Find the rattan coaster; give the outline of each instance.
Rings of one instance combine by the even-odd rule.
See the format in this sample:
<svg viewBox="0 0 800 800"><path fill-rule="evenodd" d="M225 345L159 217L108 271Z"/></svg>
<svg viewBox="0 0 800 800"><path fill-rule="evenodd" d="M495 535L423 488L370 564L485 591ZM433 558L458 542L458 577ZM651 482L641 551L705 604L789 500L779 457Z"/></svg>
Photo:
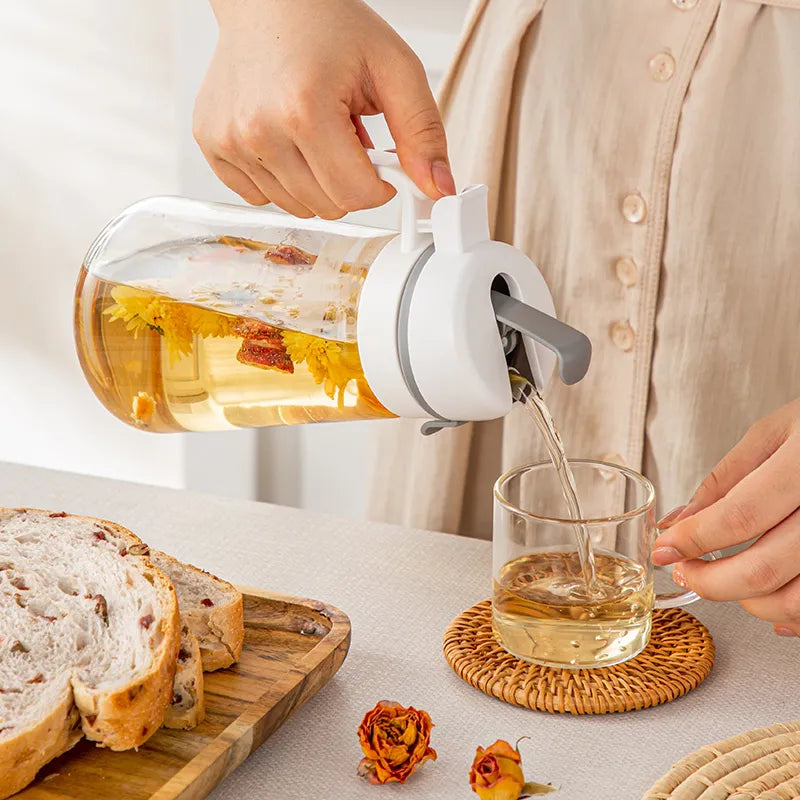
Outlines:
<svg viewBox="0 0 800 800"><path fill-rule="evenodd" d="M697 687L709 675L714 659L714 645L708 630L693 616L681 609L655 610L650 643L638 657L617 666L578 670L554 669L531 664L506 652L494 638L491 625L491 601L485 600L460 614L449 626L444 637L445 658L460 678L489 695L515 705L553 713L598 714L643 709L674 700Z"/></svg>
<svg viewBox="0 0 800 800"><path fill-rule="evenodd" d="M749 731L698 750L681 760L645 794L643 800L695 800L700 797L718 800L789 800L800 797L800 720Z"/></svg>

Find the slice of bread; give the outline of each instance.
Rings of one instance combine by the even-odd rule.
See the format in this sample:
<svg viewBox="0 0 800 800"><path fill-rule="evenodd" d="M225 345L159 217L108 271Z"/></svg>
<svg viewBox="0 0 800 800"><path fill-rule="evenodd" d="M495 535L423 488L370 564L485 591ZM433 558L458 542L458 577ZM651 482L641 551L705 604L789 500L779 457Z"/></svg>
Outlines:
<svg viewBox="0 0 800 800"><path fill-rule="evenodd" d="M108 521L31 509L0 509L0 798L8 797L28 784L41 766L73 745L82 735L116 751L135 747L147 740L161 725L173 694L173 683L180 644L180 627L177 598L172 583L151 561L141 540L124 528Z"/></svg>
<svg viewBox="0 0 800 800"><path fill-rule="evenodd" d="M198 641L204 670L212 671L230 666L240 658L244 635L242 595L233 585L192 565L181 562L166 554L153 550L150 556L154 564L170 578L176 589L182 618Z"/></svg>
<svg viewBox="0 0 800 800"><path fill-rule="evenodd" d="M205 707L202 660L197 639L189 630L188 625L182 620L180 651L177 658L177 669L174 680L172 699L164 717L164 726L173 729L190 729L200 724L205 716Z"/></svg>

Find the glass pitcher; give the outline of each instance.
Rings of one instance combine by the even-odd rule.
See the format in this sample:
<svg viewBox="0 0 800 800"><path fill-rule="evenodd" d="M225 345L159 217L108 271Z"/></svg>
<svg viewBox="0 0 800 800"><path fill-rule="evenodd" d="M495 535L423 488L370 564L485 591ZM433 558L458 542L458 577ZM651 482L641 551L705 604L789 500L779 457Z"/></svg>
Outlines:
<svg viewBox="0 0 800 800"><path fill-rule="evenodd" d="M341 222L299 219L264 209L157 196L134 204L106 226L87 252L77 285L75 309L76 346L85 375L99 400L122 421L152 432L199 431L405 416L425 420L424 433L470 420L494 419L507 413L512 404L509 365L542 388L558 357L562 379L574 383L588 369L590 346L585 336L555 319L552 298L539 271L521 251L489 238L486 186L475 186L431 204L406 177L393 153L370 152L380 177L396 186L403 202L400 232Z"/></svg>

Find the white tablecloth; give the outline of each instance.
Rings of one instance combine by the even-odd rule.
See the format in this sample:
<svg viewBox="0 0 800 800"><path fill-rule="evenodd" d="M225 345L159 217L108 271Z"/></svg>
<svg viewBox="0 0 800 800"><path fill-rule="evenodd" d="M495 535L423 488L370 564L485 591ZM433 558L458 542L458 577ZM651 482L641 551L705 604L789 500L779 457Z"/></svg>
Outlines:
<svg viewBox="0 0 800 800"><path fill-rule="evenodd" d="M515 708L487 697L460 681L445 662L441 649L442 634L453 616L490 593L490 544L454 536L333 518L285 508L9 465L0 465L0 505L27 505L105 517L128 526L149 543L239 583L322 600L339 607L352 618L352 649L341 671L211 795L216 800L280 799L371 800L390 797L411 800L471 797L467 776L476 745L531 736L521 747L527 777L560 785L559 800L636 800L676 759L700 746L746 729L800 717L797 699L799 641L775 637L770 626L749 617L735 604L698 603L693 611L710 628L717 646L716 664L705 684L681 700L647 711L597 717L553 716ZM435 724L432 740L440 759L423 767L405 786L372 787L354 776L360 752L355 732L364 712L383 698L428 709Z"/></svg>

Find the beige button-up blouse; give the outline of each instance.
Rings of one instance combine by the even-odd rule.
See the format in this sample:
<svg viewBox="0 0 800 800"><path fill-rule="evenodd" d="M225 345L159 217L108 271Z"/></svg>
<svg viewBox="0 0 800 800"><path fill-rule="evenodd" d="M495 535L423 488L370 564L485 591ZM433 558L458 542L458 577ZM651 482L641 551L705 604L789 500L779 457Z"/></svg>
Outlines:
<svg viewBox="0 0 800 800"><path fill-rule="evenodd" d="M488 183L495 236L527 251L548 279L560 317L589 335L594 347L592 366L582 383L568 388L554 378L546 396L571 456L612 459L643 471L656 484L661 512L685 501L702 478L755 420L800 394L800 0L481 0L474 8L458 54L441 95L458 183ZM503 421L473 425L422 438L411 421L394 423L383 430L369 516L406 524L487 536L491 525L491 484L502 468L545 455L536 431L518 409Z"/></svg>

